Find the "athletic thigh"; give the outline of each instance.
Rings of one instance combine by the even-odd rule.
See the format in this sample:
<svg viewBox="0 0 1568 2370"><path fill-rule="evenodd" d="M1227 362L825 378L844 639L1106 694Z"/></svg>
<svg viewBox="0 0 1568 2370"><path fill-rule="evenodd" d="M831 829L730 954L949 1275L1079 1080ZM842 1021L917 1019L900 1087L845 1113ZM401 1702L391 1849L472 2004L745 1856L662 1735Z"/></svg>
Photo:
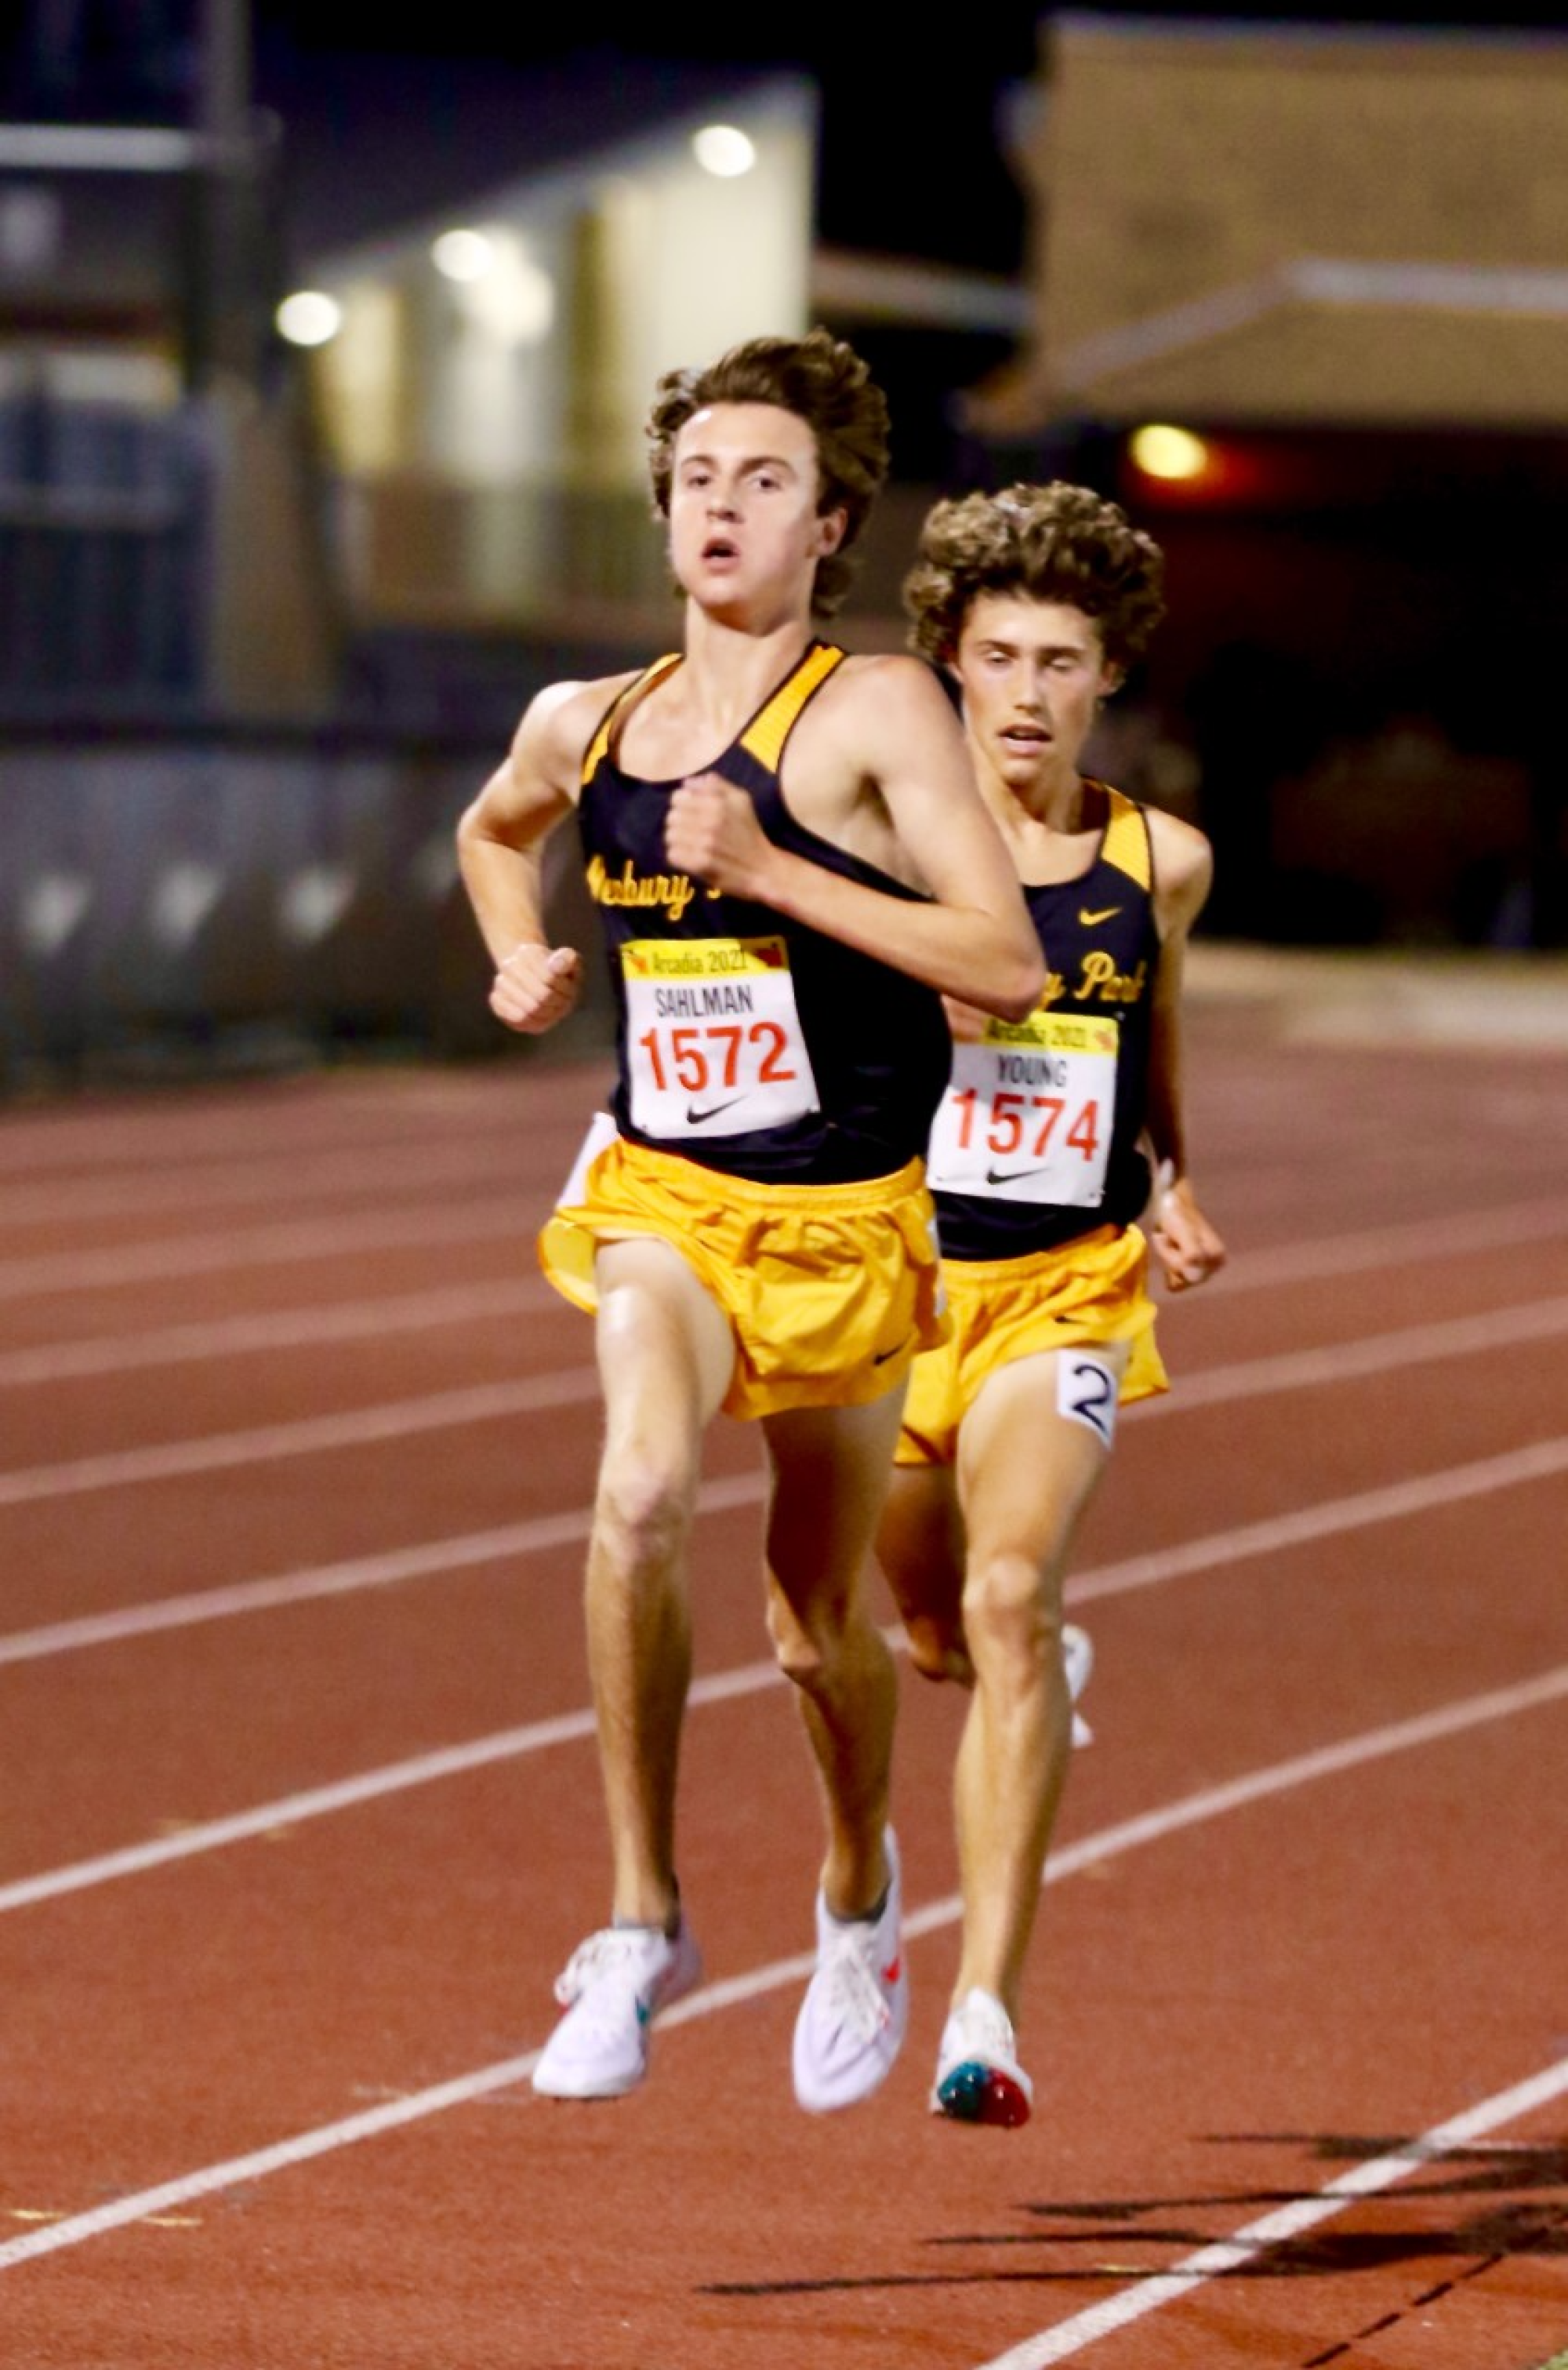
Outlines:
<svg viewBox="0 0 1568 2370"><path fill-rule="evenodd" d="M983 1382L960 1427L956 1473L971 1570L1000 1554L1025 1558L1043 1576L1059 1576L1077 1524L1104 1472L1114 1434L1117 1386L1129 1352L1126 1342L1033 1354L997 1368Z"/></svg>
<svg viewBox="0 0 1568 2370"><path fill-rule="evenodd" d="M878 1399L859 1406L792 1409L766 1417L761 1422L773 1473L767 1521L767 1560L771 1575L799 1613L815 1604L842 1604L853 1592L873 1545L887 1494L903 1400L902 1385Z"/></svg>
<svg viewBox="0 0 1568 2370"><path fill-rule="evenodd" d="M723 1401L734 1365L735 1347L730 1322L674 1245L650 1236L601 1244L594 1261L597 1284L596 1348L606 1413L606 1464L640 1456L658 1465L689 1465L694 1470L701 1434Z"/></svg>

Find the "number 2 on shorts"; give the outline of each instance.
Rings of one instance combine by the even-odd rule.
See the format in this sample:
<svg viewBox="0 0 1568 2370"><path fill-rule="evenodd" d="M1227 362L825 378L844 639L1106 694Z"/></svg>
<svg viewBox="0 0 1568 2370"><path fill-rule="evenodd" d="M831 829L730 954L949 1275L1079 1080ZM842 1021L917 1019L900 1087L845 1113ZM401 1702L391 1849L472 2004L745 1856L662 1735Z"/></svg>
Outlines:
<svg viewBox="0 0 1568 2370"><path fill-rule="evenodd" d="M1109 1452L1113 1444L1118 1396L1118 1382L1113 1368L1104 1361L1082 1351L1064 1351L1058 1353L1057 1406L1059 1416L1085 1425Z"/></svg>

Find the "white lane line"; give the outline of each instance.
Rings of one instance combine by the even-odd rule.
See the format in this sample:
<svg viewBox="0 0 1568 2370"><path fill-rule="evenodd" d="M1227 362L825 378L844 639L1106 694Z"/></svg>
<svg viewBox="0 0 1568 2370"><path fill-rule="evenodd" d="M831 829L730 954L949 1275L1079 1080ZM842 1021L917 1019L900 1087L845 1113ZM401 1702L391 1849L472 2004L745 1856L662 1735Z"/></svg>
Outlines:
<svg viewBox="0 0 1568 2370"><path fill-rule="evenodd" d="M28 1386L376 1335L382 1331L422 1329L491 1317L546 1310L570 1317L568 1306L539 1275L324 1304L0 1352L0 1388ZM1125 1419L1140 1421L1236 1398L1251 1391L1324 1386L1380 1373L1402 1363L1460 1356L1553 1336L1568 1328L1568 1294L1424 1326L1391 1330L1342 1345L1330 1345L1179 1375L1173 1393L1136 1403Z"/></svg>
<svg viewBox="0 0 1568 2370"><path fill-rule="evenodd" d="M0 2271L141 2221L206 2195L247 2183L525 2081L540 2053L533 2049L428 2088L63 2219L0 2245ZM1516 1686L1490 1692L1269 1766L1084 1838L1047 1862L1046 1883L1270 1796L1568 1696L1568 1664ZM704 1987L660 2016L661 2028L693 2021L806 1979L814 1962L807 1952ZM960 1898L953 1894L912 1911L905 1920L906 1935L914 1939L955 1924L962 1914ZM1489 2113L1495 2100L1460 2119L1461 2123ZM1501 2100L1516 2100L1528 2085L1498 2095ZM1527 2110L1510 2106L1496 2121ZM767 1675L783 1685L770 1663Z"/></svg>
<svg viewBox="0 0 1568 2370"><path fill-rule="evenodd" d="M497 1384L254 1430L189 1442L162 1444L0 1474L0 1507L98 1489L125 1487L274 1456L310 1453L389 1436L376 1427L383 1421L396 1435L420 1428L417 1411L428 1405L431 1428L443 1428L515 1411L506 1399L486 1398L516 1388L544 1389L549 1377L535 1377L527 1385ZM1134 1404L1127 1419L1142 1421L1258 1395L1361 1380L1413 1363L1481 1354L1553 1337L1568 1329L1568 1295L1480 1316L1388 1332L1365 1340L1198 1370L1165 1396ZM541 1279L515 1288L552 1306L564 1305ZM563 1396L576 1400L581 1369L570 1369L563 1377ZM358 1304L374 1330L376 1302ZM235 1320L265 1327L274 1319ZM475 1412L464 1411L470 1395Z"/></svg>
<svg viewBox="0 0 1568 2370"><path fill-rule="evenodd" d="M1503 1307L1492 1311L1356 1338L1350 1340L1177 1374L1171 1393L1136 1402L1127 1411L1127 1420L1143 1420L1252 1396L1332 1386L1368 1378L1406 1365L1483 1354L1492 1351L1552 1338L1568 1329L1568 1294Z"/></svg>
<svg viewBox="0 0 1568 2370"><path fill-rule="evenodd" d="M522 1756L593 1733L592 1713L583 1708L406 1759L317 1788L0 1886L0 1914L183 1859L509 1758ZM728 1700L782 1681L771 1660L733 1668L693 1682L690 1700L693 1705ZM761 1490L759 1477L740 1476L727 1483L706 1485L707 1511L746 1503ZM1551 1695L1568 1685L1568 1666L1539 1684ZM1334 1747L1326 1755L1311 1755L1300 1764L1333 1766ZM1512 1691L1521 1704L1534 1699L1528 1687ZM901 1645L901 1632L889 1630L889 1643ZM1129 1585L1151 1584L1142 1571ZM1568 1467L1568 1442L1558 1463Z"/></svg>
<svg viewBox="0 0 1568 2370"><path fill-rule="evenodd" d="M1472 1463L1316 1504L1171 1548L1128 1558L1068 1579L1065 1601L1075 1605L1240 1560L1273 1555L1347 1530L1418 1516L1489 1493L1557 1477L1568 1470L1568 1437L1559 1437Z"/></svg>
<svg viewBox="0 0 1568 2370"><path fill-rule="evenodd" d="M276 1150L238 1160L192 1160L166 1171L131 1176L60 1178L24 1183L0 1181L0 1225L9 1230L31 1224L60 1225L102 1218L131 1219L165 1210L260 1202L355 1196L372 1202L390 1178L402 1196L457 1185L472 1191L494 1191L517 1169L517 1135L498 1132L486 1138L433 1144L399 1141L292 1153ZM568 1162L572 1154L563 1131L563 1159Z"/></svg>
<svg viewBox="0 0 1568 2370"><path fill-rule="evenodd" d="M460 1203L318 1220L288 1219L272 1225L200 1235L188 1233L143 1243L0 1260L0 1300L120 1287L259 1267L355 1256L367 1251L422 1248L508 1237L530 1243L544 1204L518 1192Z"/></svg>
<svg viewBox="0 0 1568 2370"><path fill-rule="evenodd" d="M0 1886L0 1916L82 1891L357 1807L405 1790L592 1736L596 1721L591 1708L581 1708L412 1757L226 1816ZM693 1682L688 1701L694 1706L721 1702L784 1684L773 1660L733 1668Z"/></svg>
<svg viewBox="0 0 1568 2370"><path fill-rule="evenodd" d="M598 1396L598 1368L588 1366L555 1371L524 1380L481 1385L314 1418L120 1452L0 1474L0 1507L212 1472L234 1467L361 1445L441 1429L450 1429L580 1402Z"/></svg>
<svg viewBox="0 0 1568 2370"><path fill-rule="evenodd" d="M1397 1266L1424 1260L1472 1256L1568 1234L1568 1195L1557 1194L1489 1211L1475 1211L1394 1224L1379 1228L1247 1252L1234 1260L1205 1286L1207 1294L1229 1294Z"/></svg>
<svg viewBox="0 0 1568 2370"><path fill-rule="evenodd" d="M78 1617L0 1637L0 1666L346 1593L588 1539L592 1508L583 1508L413 1547ZM1269 1555L1345 1530L1425 1513L1433 1508L1558 1475L1568 1467L1568 1435L1434 1475L1313 1505L1263 1521L1092 1568L1068 1578L1065 1598L1072 1605L1130 1592L1254 1556ZM699 1512L762 1501L766 1483L760 1473L704 1486L698 1501Z"/></svg>
<svg viewBox="0 0 1568 2370"><path fill-rule="evenodd" d="M424 1095L402 1082L387 1094L373 1087L369 1071L340 1076L320 1095L317 1080L297 1076L275 1093L265 1079L250 1082L237 1091L181 1089L177 1097L116 1098L88 1109L61 1103L9 1110L0 1124L0 1180L21 1185L110 1174L132 1182L180 1167L270 1156L281 1147L305 1157L339 1152L362 1158L386 1156L436 1125L482 1144L499 1134L515 1143L524 1122L521 1103L506 1090ZM387 1131L368 1135L367 1124Z"/></svg>
<svg viewBox="0 0 1568 2370"><path fill-rule="evenodd" d="M0 1352L0 1387L16 1387L88 1378L175 1364L439 1328L544 1310L573 1311L541 1276L495 1278L470 1284L246 1315L66 1342L53 1342Z"/></svg>
<svg viewBox="0 0 1568 2370"><path fill-rule="evenodd" d="M135 1245L24 1257L0 1262L0 1299L91 1290L397 1248L509 1235L530 1241L548 1204L548 1185L476 1200L464 1207L349 1215L177 1237ZM1230 1294L1433 1259L1474 1255L1568 1234L1568 1198L1556 1196L1514 1205L1250 1252L1222 1271L1205 1290Z"/></svg>
<svg viewBox="0 0 1568 2370"><path fill-rule="evenodd" d="M588 1540L592 1509L586 1507L451 1538L212 1589L49 1624L0 1638L0 1667L258 1612L283 1608L318 1599L399 1584L406 1580L444 1573ZM749 1476L743 1490L746 1503L762 1497L762 1481ZM698 1511L707 1511L707 1491L699 1494Z"/></svg>
<svg viewBox="0 0 1568 2370"><path fill-rule="evenodd" d="M1516 2122L1568 2091L1568 2056L1436 2126L1409 2143L1336 2178L1310 2197L1302 2197L1189 2255L1165 2273L1154 2275L1024 2341L979 2366L979 2370L1045 2370L1168 2304L1189 2296L1206 2282L1243 2268L1271 2249L1331 2218L1356 2201L1382 2191L1501 2127Z"/></svg>

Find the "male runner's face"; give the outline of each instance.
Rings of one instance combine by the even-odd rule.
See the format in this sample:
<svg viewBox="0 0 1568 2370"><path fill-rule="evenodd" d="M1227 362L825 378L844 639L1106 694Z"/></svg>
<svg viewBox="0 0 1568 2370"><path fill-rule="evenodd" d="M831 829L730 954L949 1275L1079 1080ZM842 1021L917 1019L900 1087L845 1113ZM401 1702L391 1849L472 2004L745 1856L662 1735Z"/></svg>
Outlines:
<svg viewBox="0 0 1568 2370"><path fill-rule="evenodd" d="M1047 787L1075 774L1080 751L1095 719L1099 700L1116 686L1118 673L1105 663L1099 627L1075 606L1014 595L984 592L974 599L965 618L953 670L961 690L966 727L979 761L1013 789Z"/></svg>
<svg viewBox="0 0 1568 2370"><path fill-rule="evenodd" d="M673 569L682 588L704 608L719 614L783 596L793 602L809 592L818 562L842 538L843 513L818 514L818 472L815 440L810 427L795 413L771 404L711 405L685 422L676 440L670 501L670 554Z"/></svg>

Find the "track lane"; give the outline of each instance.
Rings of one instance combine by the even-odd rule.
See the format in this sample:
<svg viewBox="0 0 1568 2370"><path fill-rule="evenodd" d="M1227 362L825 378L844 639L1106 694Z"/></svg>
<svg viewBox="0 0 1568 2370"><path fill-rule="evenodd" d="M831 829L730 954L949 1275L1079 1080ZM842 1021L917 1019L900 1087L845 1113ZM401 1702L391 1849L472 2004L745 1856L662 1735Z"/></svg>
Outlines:
<svg viewBox="0 0 1568 2370"><path fill-rule="evenodd" d="M639 2261L626 2262L623 2216L649 2201L648 2182L666 2173L690 2123L680 2110L692 2096L688 2067L704 2065L739 2110L777 2091L787 2045L788 2015L806 1964L799 1955L744 1970L668 2017L659 2035L655 2079L642 2096L608 2113L575 2115L519 2095L498 2146L512 2157L512 2180L524 2178L518 2149L534 2165L534 2180L550 2167L551 2191L531 2200L531 2226L547 2254L563 2243L556 2211L557 2128L564 2156L618 2169L596 2212L582 2215L588 2191L577 2189L569 2248L578 2273L570 2297L534 2299L530 2339L559 2314L558 2356L521 2351L515 2360L580 2357L611 2365L646 2361L670 2307L662 2300L617 2329L634 2297L684 2298L689 2307L704 2297L727 2358L742 2364L763 2362L785 2328L814 2359L851 2364L906 2357L975 2362L979 2330L1018 2322L1018 2248L1026 2248L1034 2302L1055 2288L1074 2302L1084 2280L1085 2236L1097 2240L1088 2276L1099 2287L1127 2286L1104 2269L1107 2224L1121 2219L1113 2242L1121 2254L1158 2265L1177 2256L1183 2234L1212 2221L1218 2237L1235 2230L1235 2166L1249 2183L1282 2180L1303 2188L1303 2137L1348 2128L1333 2111L1348 2077L1369 2113L1356 2130L1404 2129L1401 2110L1444 2080L1482 2083L1513 2035L1499 2008L1528 2001L1541 1965L1500 1931L1489 1962L1456 1970L1461 2008L1490 2002L1493 2017L1471 2031L1461 2066L1435 2063L1409 2010L1426 1996L1425 1949L1452 1910L1441 1876L1423 1886L1402 1878L1400 1946L1368 1973L1390 2036L1374 2078L1362 2066L1335 1975L1346 1950L1358 1950L1361 1927L1399 1866L1400 1813L1423 1796L1429 1775L1459 1766L1455 1745L1464 1739L1469 1823L1484 1847L1486 1803L1506 1795L1520 1767L1539 1749L1530 1723L1555 1717L1560 1733L1568 1668L1559 1667L1534 1692L1551 1697L1529 1710L1515 1693L1436 1707L1407 1732L1385 1728L1344 1739L1337 1751L1246 1773L1243 1787L1189 1796L1152 1819L1086 1835L1058 1856L1051 1881L1113 1872L1117 1898L1074 1890L1071 1925L1053 1911L1053 1981L1068 1996L1053 2019L1061 2046L1052 2079L1051 2131L1033 2126L1007 2159L1009 2204L999 2202L987 2177L988 2140L931 2124L919 2116L918 2071L902 2065L878 2105L827 2127L798 2117L777 2124L766 2166L756 2164L735 2193L705 2211L701 2235L653 2212L653 2237ZM273 2174L290 2173L290 2185L249 2197L249 2212L227 2229L205 2216L195 2226L222 2259L252 2260L257 2246L271 2249L282 2229L319 2229L341 2176L313 2160L491 2094L512 2092L529 2062L527 2050L464 2076L442 2077L426 2096L359 2104L323 2125L152 2187L57 2224L42 2223L0 2247L0 2267L47 2278L42 2258L90 2241L105 2250L110 2277L132 2278L135 2295L155 2294L169 2262L166 2239L148 2236L140 2253L120 2253L133 2238L113 2234L151 2212L166 2215L222 2187L253 2183ZM1196 1881L1242 1893L1277 1852L1282 1832L1301 1832L1297 1815L1279 1827L1276 1813L1296 1811L1295 1794L1311 1787L1312 1826L1301 1872L1320 1886L1322 1897L1304 1965L1301 1938L1273 1930L1259 1939L1267 1946L1248 1967L1231 1964L1219 1979L1214 1938L1181 1926L1177 1904ZM864 2227L856 2229L857 2256L868 2266L845 2284L841 2269L843 2231L807 2213L789 2233L758 2214L759 2177L820 2178L841 2154L841 2177L862 2200ZM1122 2092L1139 2079L1150 2088L1139 2112L1157 2128L1147 2135L1149 2183L1143 2194L1179 2197L1183 2232L1157 2225L1144 2205L1107 2203L1116 2193L1093 2178ZM418 2270L419 2293L438 2298L437 2318L418 2320L425 2330L441 2325L458 2270L422 2216L400 2230L400 2259ZM184 2084L167 2079L136 2097L143 2114L155 2096L185 2100L184 2136L195 2137L211 2117L211 2085L222 2072L234 2078L233 2051L221 2048L217 2064L200 2077L188 2064ZM312 1996L307 2063L316 2071L335 2055L353 2061L349 2026L321 2010L334 2000L348 2008L327 1965ZM1291 1996L1317 1998L1320 2035L1310 2064L1282 2057L1268 2045L1273 2021ZM408 2169L372 2152L356 2163L349 2226L377 2212L383 2177L406 2184ZM921 1974L929 1977L933 1938L949 1927L956 1905L949 1897L917 1908L911 1919L911 1951ZM1109 1907L1122 1931L1122 1961L1107 1984L1101 1944L1097 1986L1084 1980L1083 1954ZM320 2341L309 2293L296 2296L275 2361ZM907 2178L903 2188L864 2188L896 2117ZM1193 2123L1218 2075L1235 2111L1228 2135L1203 2137ZM944 2346L927 2356L913 2350L936 2301L964 2307L947 2317L965 2352ZM1250 2299L1250 2314L1283 2312L1285 2333L1295 2342L1299 2288ZM1078 2193L1093 2199L1100 2231L1077 2224L1060 2175L1068 2169ZM1037 2203L1019 2207L1015 2179L1025 2168L1053 2183ZM131 2125L122 2115L113 2126L113 2159L123 2176L130 2169ZM415 2050L409 2008L429 2007L400 1994L396 2019L401 2045ZM877 2297L873 2328L855 2327L848 2304L854 2294ZM193 2000L177 1995L174 2002L184 2047L193 2046ZM1095 2030L1120 2034L1117 2061L1107 2066L1094 2051ZM734 2035L705 2038L704 2026L714 2016L738 2020ZM1477 1905L1495 1911L1507 1894L1494 1856L1492 1899ZM936 2011L927 1979L916 2048ZM269 2010L263 1988L255 2041L266 2048ZM1180 2059L1173 2061L1168 2044L1173 2012L1183 2037ZM428 2166L413 2175L423 2197L439 2175ZM371 2088L361 2036L357 2090ZM615 2146L615 2128L629 2126L630 2156ZM17 2329L27 2332L29 2308L23 2290ZM274 2082L268 2103L275 2118L283 2099ZM649 2252L664 2269L650 2283ZM766 2071L757 2062L764 2049L776 2060ZM1162 1937L1180 1936L1180 1949L1168 1950ZM221 1903L209 1915L220 1926L225 1914ZM486 2134L477 2143L487 2157L493 2139ZM731 2070L730 2047L743 2054ZM318 1915L329 1946L336 1939ZM423 1966L429 1940L415 1954Z"/></svg>
<svg viewBox="0 0 1568 2370"><path fill-rule="evenodd" d="M998 2157L920 2115L923 2060L878 2107L825 2131L794 2113L782 2077L793 1999L787 1986L681 2031L661 2034L654 2085L606 2115L554 2116L545 2149L517 2146L542 2111L515 2090L206 2206L28 2266L45 2296L18 2331L19 2364L236 2360L296 2370L300 2361L569 2364L671 2362L978 2363L980 2325L1017 2342L1019 2242L1037 2256L1041 2217L998 2195ZM1270 1284L1188 1303L1169 1328L1177 1398L1124 1431L1114 1483L1093 1513L1093 1561L1127 1564L1251 1511L1265 1531L1339 1476L1369 1500L1420 1473L1478 1467L1475 1497L1432 1492L1350 1535L1255 1541L1251 1559L1095 1603L1097 1748L1075 1763L1065 1841L1323 1730L1332 1716L1402 1716L1464 1682L1536 1668L1562 1617L1542 1537L1562 1536L1562 1478L1482 1483L1565 1399L1551 1336L1478 1349L1457 1335L1420 1378L1399 1367L1302 1385L1259 1409L1233 1395L1178 1415L1184 1367L1310 1355L1335 1305L1395 1327L1453 1326L1522 1297L1520 1260L1487 1238L1488 1213L1524 1214L1532 1283L1562 1247L1545 1182L1539 1068L1487 1085L1505 1103L1492 1170L1469 1155L1398 1191L1405 1245L1444 1267L1391 1281L1365 1250L1359 1288L1337 1300L1301 1235L1366 1223L1368 1190L1393 1179L1358 1117L1331 1180L1278 1154L1274 1113L1247 1102L1270 1064L1247 1058L1204 1110L1205 1141L1266 1204L1256 1237ZM103 2096L114 2098L115 2182L131 2177L136 2150L177 2125L215 2134L348 2068L350 2090L405 2087L483 2021L498 2049L539 2031L554 1961L598 1909L603 1872L590 1754L576 1743L384 1805L5 1919L6 1996L32 1998L40 1967L67 1970L67 1991L28 2037L41 2085L115 1999L132 2051L114 2036L25 2146L41 2180ZM1173 1979L1196 1904L1266 1904L1285 1869L1310 1906L1313 2039L1327 2027L1333 2107L1409 2105L1397 2128L1413 2132L1456 2043L1500 2068L1547 1976L1516 1934L1534 1898L1505 1812L1530 1793L1532 1759L1451 1741L1410 1754L1410 1785L1341 1775L1281 1827L1263 1802L1221 1822L1248 1841L1195 1863L1176 1835L1054 1896L1028 2027L1072 2036L1055 2069L1053 2111L1020 2138L1026 2166L1084 2169L1079 2202L1124 2188L1130 2133L1152 2194L1192 2196L1224 2152L1193 2118L1204 2095L1243 2107L1271 2078L1304 2107L1315 2062L1280 2052L1274 2034L1300 2030L1292 1945L1257 1954L1258 1983L1223 1999L1245 2073L1207 2043L1214 2007L1202 1985L1170 1984L1206 2043L1174 2109L1167 2053L1137 2014L1150 1937ZM515 1519L520 1475L498 1434L402 1473L374 1453L310 1475L237 1478L218 1504L157 1484L134 1494L160 1553L177 1572L200 1525L233 1575L298 1568L264 1549L316 1528L321 1562ZM802 1944L814 1836L789 1708L777 1690L694 1720L688 1760L692 1885L715 1966L743 1969ZM1215 2295L1211 2319L1160 2319L1161 2362L1298 2364L1308 2332L1296 2304L1340 2297L1402 2311L1412 2283L1356 2253ZM505 1627L503 1575L477 1571L441 1662L430 1618L385 1624L400 1589L303 1626L279 1676L318 1653L323 1689L276 1731L278 1766L294 1764L332 1708L326 1674L362 1664L378 1628L395 1667L423 1651L457 1708L463 1637L484 1651ZM952 1879L944 1799L956 1705L925 1688L909 1693L899 1780L907 1858L932 1901ZM1440 1899L1412 1898L1397 1984L1368 1979L1364 1950L1434 1795L1441 1806ZM951 1944L941 1927L916 1940L918 2048L929 2054ZM1082 2283L1082 2220L1025 2276L1062 2313ZM243 1752L264 1698L228 1683L226 1651L212 1662L214 1726ZM214 1266L202 1288L259 1309L301 1283L280 1260L265 1280ZM1541 2313L1527 2255L1468 2284L1514 2312ZM1311 2162L1255 2122L1237 2148L1302 2191ZM1457 1896L1488 1934L1432 2008L1431 1968L1454 1949ZM461 1252L407 1243L372 1257L409 1291ZM1370 2077L1356 2054L1388 1991L1404 2020ZM142 1733L182 1731L174 1633L167 1689L149 1695ZM360 1720L401 1717L386 1674L356 1680ZM72 1544L108 1566L116 1527L110 1502ZM1377 1114L1437 1108L1434 1064ZM716 1624L760 1636L750 1581ZM558 1552L546 1587L568 1605L580 1557ZM254 1654L283 1614L226 1626ZM1313 1068L1364 1091L1385 1064ZM138 1754L133 1704L105 1775ZM1510 1579L1477 1625L1476 1574ZM582 1443L558 1432L548 1452L561 1480ZM1448 2351L1447 2322L1422 2366L1473 2364ZM363 2071L367 2033L402 2063ZM326 1253L319 1273L331 1291L354 1267ZM234 2001L245 2004L246 2062L233 2050ZM581 1673L574 1619L555 1651ZM800 2280L774 2288L781 2239ZM11 1547L39 1508L0 1523ZM159 1322L153 1279L132 1295ZM845 2192L875 2202L846 2226ZM709 2262L691 2271L693 2216ZM550 1837L542 1866L519 1839ZM1355 1814L1320 1809L1343 1789Z"/></svg>

